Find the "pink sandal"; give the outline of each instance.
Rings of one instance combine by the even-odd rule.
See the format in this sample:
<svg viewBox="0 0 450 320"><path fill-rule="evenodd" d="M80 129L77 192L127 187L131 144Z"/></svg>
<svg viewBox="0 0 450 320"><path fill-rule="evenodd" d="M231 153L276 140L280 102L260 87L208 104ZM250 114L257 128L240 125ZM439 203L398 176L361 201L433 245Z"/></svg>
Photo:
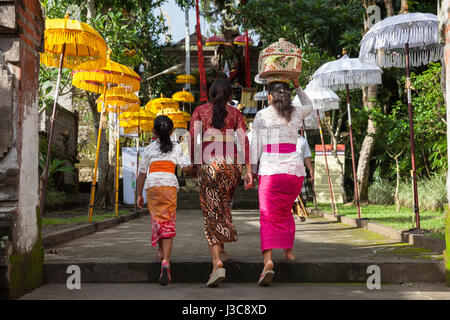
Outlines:
<svg viewBox="0 0 450 320"><path fill-rule="evenodd" d="M163 261L161 265L161 272L159 281L161 286L166 286L171 282L170 267L169 263L165 261Z"/></svg>

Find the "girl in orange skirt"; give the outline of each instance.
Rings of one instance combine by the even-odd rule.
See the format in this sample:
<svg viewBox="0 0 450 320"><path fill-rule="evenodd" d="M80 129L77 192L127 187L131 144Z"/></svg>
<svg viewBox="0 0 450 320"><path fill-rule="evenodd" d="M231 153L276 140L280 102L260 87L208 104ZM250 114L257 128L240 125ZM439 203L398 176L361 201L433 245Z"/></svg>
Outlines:
<svg viewBox="0 0 450 320"><path fill-rule="evenodd" d="M170 258L173 242L173 238L176 234L176 216L178 181L175 175L175 168L177 164L183 168L188 166L190 162L189 156L184 156L181 148L177 142L171 140L171 136L173 129L173 123L171 119L166 116L162 115L155 118L153 134L159 138L145 148L139 168L139 175L137 184L138 192L138 206L144 210L144 200L142 196L142 192L145 184L147 195L148 209L151 215L152 235L152 247L158 245L158 250L157 259L161 261L161 265L160 284L164 286L171 282L170 267Z"/></svg>

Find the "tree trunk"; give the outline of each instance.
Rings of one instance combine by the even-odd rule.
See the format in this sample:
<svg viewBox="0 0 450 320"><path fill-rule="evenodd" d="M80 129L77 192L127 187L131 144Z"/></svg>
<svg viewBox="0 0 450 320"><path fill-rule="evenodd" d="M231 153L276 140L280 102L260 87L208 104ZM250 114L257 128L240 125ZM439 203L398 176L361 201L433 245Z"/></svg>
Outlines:
<svg viewBox="0 0 450 320"><path fill-rule="evenodd" d="M398 194L399 194L400 175L399 162L399 156L404 152L401 152L401 153L395 156L396 170L396 187L394 195L394 198L397 209L397 212L401 211L400 210L400 203Z"/></svg>
<svg viewBox="0 0 450 320"><path fill-rule="evenodd" d="M393 1L391 0L384 0L385 6L387 13L388 18L390 16L391 16L395 15L393 5Z"/></svg>
<svg viewBox="0 0 450 320"><path fill-rule="evenodd" d="M95 201L95 205L104 208L112 204L114 180L114 167L111 166L108 157L108 143L106 139L107 126L107 122L104 121L101 138L98 164L98 186L96 190ZM88 101L93 117L93 123L95 130L95 141L97 141L100 121L100 114L97 110L97 104L95 103L96 99L93 94L87 93Z"/></svg>
<svg viewBox="0 0 450 320"><path fill-rule="evenodd" d="M403 14L404 12L404 7L406 3L407 5L408 1L409 0L402 0L401 2L401 6L398 14Z"/></svg>

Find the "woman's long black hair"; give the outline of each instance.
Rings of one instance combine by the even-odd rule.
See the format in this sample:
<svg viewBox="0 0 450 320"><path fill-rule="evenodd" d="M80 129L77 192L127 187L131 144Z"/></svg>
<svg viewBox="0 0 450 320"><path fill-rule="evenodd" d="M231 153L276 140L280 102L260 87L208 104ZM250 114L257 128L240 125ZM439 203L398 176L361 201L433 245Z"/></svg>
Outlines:
<svg viewBox="0 0 450 320"><path fill-rule="evenodd" d="M216 79L212 85L209 91L209 102L213 104L213 113L212 124L214 128L221 129L226 125L224 120L228 114L226 107L227 104L232 95L232 88L228 80L222 79Z"/></svg>
<svg viewBox="0 0 450 320"><path fill-rule="evenodd" d="M154 129L160 141L160 148L161 152L166 153L172 151L173 147L173 143L170 137L173 129L173 122L168 116L164 115L159 115L161 116L157 116L154 120Z"/></svg>
<svg viewBox="0 0 450 320"><path fill-rule="evenodd" d="M268 92L272 97L272 104L275 109L279 115L289 122L291 120L291 116L294 108L291 104L291 97L292 91L287 83L283 82L271 82L268 86Z"/></svg>

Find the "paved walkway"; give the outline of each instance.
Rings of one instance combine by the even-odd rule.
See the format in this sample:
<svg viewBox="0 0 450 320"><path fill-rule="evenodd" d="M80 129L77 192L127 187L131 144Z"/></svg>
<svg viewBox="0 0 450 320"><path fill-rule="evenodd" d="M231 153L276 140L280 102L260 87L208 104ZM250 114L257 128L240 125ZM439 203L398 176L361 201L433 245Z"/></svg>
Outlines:
<svg viewBox="0 0 450 320"><path fill-rule="evenodd" d="M162 287L158 284L154 283L101 284L95 284L89 283L81 285L81 290L68 290L65 284L47 284L22 297L25 300L62 300L92 299L105 300L225 300L259 300L263 304L268 302L260 300L373 300L381 299L386 300L411 300L415 299L428 300L450 300L450 289L443 284L415 283L408 283L400 285L382 285L380 290L370 290L363 284L341 284L281 283L274 282L269 288L262 288L253 283L222 283L219 288L207 288L204 284L194 283L173 283L166 287Z"/></svg>
<svg viewBox="0 0 450 320"><path fill-rule="evenodd" d="M334 222L320 217L313 217L302 223L296 218L296 232L294 250L298 262L409 262L442 260L442 253L436 253L393 240L369 231ZM151 228L149 215L144 217L60 245L46 251L45 261L49 263L94 262L155 262L156 249L150 245ZM179 262L188 261L193 262L206 261L210 259L203 229L203 220L202 213L198 210L179 210L177 214L177 235L174 240L174 246L172 256L172 262ZM259 225L259 212L254 210L233 211L233 221L237 228L239 241L225 245L231 261L252 262L262 262L262 256L260 250ZM282 259L282 250L274 250L274 261Z"/></svg>
<svg viewBox="0 0 450 320"><path fill-rule="evenodd" d="M295 262L282 261L282 250L276 250L274 256L276 275L270 288L260 288L256 284L262 265L259 234L259 212L255 210L233 210L233 220L237 228L239 241L225 245L231 259L225 264L228 279L216 290L207 288L205 284L210 271L210 259L203 229L203 218L200 210L179 210L177 216L177 235L175 239L172 257L172 274L174 282L163 288L157 283L160 265L155 262L156 249L150 245L151 230L150 217L146 216L63 244L46 250L44 272L47 283L22 298L27 299L187 299L191 300L262 299L450 299L450 291L443 281L442 253L434 252L390 239L372 232L318 217L311 217L303 223L296 218L296 231L294 251L297 258ZM77 264L81 269L81 290L68 290L66 286L68 265ZM369 290L365 283L368 278L367 267L374 264L380 266L382 286L381 290Z"/></svg>

